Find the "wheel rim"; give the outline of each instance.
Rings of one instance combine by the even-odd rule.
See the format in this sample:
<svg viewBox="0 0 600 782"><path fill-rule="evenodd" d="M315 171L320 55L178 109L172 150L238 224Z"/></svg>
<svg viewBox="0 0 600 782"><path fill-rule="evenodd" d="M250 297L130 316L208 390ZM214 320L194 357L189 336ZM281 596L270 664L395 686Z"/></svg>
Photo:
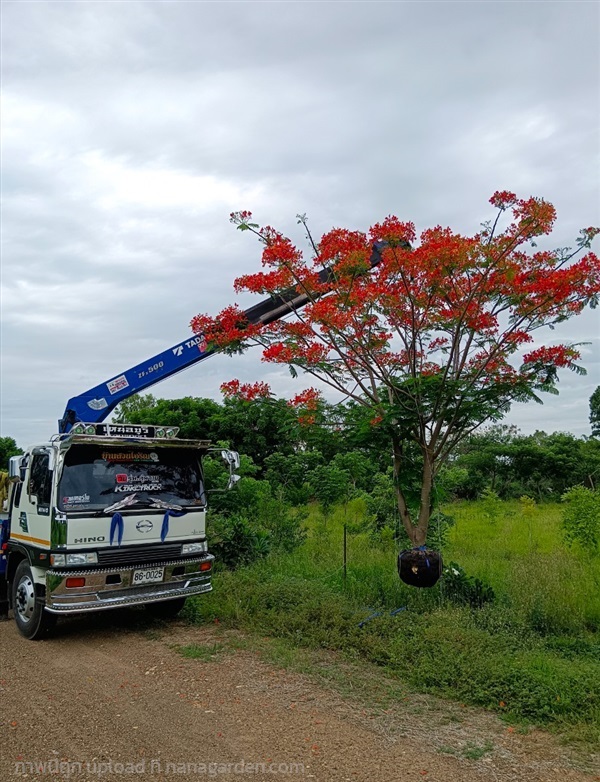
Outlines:
<svg viewBox="0 0 600 782"><path fill-rule="evenodd" d="M16 592L15 610L22 622L26 623L30 621L33 615L35 607L35 586L30 576L26 575L21 578L18 584Z"/></svg>

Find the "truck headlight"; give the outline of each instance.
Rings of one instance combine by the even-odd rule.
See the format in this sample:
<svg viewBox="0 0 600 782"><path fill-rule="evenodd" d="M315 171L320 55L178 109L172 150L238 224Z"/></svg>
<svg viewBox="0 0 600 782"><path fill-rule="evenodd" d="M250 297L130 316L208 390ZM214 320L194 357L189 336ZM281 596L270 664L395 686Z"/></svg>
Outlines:
<svg viewBox="0 0 600 782"><path fill-rule="evenodd" d="M77 552L75 553L70 553L66 554L66 565L74 565L97 564L98 560L97 552Z"/></svg>
<svg viewBox="0 0 600 782"><path fill-rule="evenodd" d="M190 543L182 545L182 555L201 553L205 553L207 550L207 544L205 540L200 542Z"/></svg>
<svg viewBox="0 0 600 782"><path fill-rule="evenodd" d="M50 562L51 566L64 566L66 563L66 558L65 554L50 554Z"/></svg>

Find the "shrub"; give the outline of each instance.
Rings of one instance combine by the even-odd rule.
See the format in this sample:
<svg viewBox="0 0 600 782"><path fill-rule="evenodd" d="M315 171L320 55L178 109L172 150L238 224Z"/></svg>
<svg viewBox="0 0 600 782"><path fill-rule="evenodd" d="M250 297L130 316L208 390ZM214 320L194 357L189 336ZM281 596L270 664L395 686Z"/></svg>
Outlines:
<svg viewBox="0 0 600 782"><path fill-rule="evenodd" d="M591 490L581 486L576 486L564 493L562 497L565 506L562 517L562 525L563 533L568 544L578 543L585 548L597 551L600 543L600 492Z"/></svg>
<svg viewBox="0 0 600 782"><path fill-rule="evenodd" d="M306 539L306 530L304 525L308 514L306 509L293 509L284 501L284 489L280 486L275 496L263 497L259 502L257 508L257 518L259 525L269 533L269 537L272 548L290 552L299 547Z"/></svg>
<svg viewBox="0 0 600 782"><path fill-rule="evenodd" d="M481 505L483 512L492 523L495 523L499 518L503 511L503 504L497 493L489 488L486 488L481 495Z"/></svg>
<svg viewBox="0 0 600 782"><path fill-rule="evenodd" d="M468 605L474 608L480 608L487 603L495 601L495 594L493 588L479 579L467 575L463 568L457 564L452 562L444 568L442 588L444 597L451 602Z"/></svg>
<svg viewBox="0 0 600 782"><path fill-rule="evenodd" d="M224 516L212 513L208 527L209 549L215 554L217 561L232 569L240 566L247 565L269 553L270 547L269 535L264 529L253 529L247 518L241 515Z"/></svg>

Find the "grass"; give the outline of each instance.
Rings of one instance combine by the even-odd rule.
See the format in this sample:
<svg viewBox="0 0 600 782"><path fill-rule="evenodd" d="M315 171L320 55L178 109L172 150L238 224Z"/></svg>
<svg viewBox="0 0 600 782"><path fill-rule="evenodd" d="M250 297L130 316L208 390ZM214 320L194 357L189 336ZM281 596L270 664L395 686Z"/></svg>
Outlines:
<svg viewBox="0 0 600 782"><path fill-rule="evenodd" d="M478 760L486 754L493 750L493 744L487 740L483 745L478 745L468 742L463 751L462 754L464 758L472 760Z"/></svg>
<svg viewBox="0 0 600 782"><path fill-rule="evenodd" d="M538 506L533 514L524 514L519 502L503 504L504 512L493 522L483 519L477 503L460 503L451 508L457 524L451 530L447 557L457 560L470 573L486 580L503 596L504 601L528 623L538 630L549 634L596 633L600 630L600 559L589 556L581 550L570 550L564 546L560 531L560 506L553 504Z"/></svg>
<svg viewBox="0 0 600 782"><path fill-rule="evenodd" d="M198 659L204 662L208 662L211 661L225 649L224 645L216 643L208 646L195 644L191 644L184 646L178 646L177 651L184 657L190 659Z"/></svg>
<svg viewBox="0 0 600 782"><path fill-rule="evenodd" d="M312 508L308 540L293 554L273 554L250 567L233 572L219 572L214 579L214 593L189 602L185 614L191 622L219 621L223 625L278 639L281 658L290 657L292 648L322 649L340 652L350 661L367 661L383 667L389 674L415 689L491 709L512 722L542 724L567 733L573 739L600 741L600 561L564 547L560 534L560 508L555 505L525 508L517 502L504 504L494 519L489 519L479 503L463 503L444 509L456 518L444 556L493 587L497 601L476 610L453 602L442 582L431 590L415 590L398 581L394 543L375 544L365 532L348 535L348 576L344 579L342 555L343 509L325 520Z"/></svg>

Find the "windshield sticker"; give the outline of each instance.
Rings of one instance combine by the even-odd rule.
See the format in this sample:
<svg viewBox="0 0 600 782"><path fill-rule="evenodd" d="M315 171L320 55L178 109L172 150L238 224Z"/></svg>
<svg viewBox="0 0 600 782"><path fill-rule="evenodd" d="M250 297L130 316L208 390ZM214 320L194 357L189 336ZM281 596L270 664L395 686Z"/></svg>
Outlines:
<svg viewBox="0 0 600 782"><path fill-rule="evenodd" d="M143 474L139 475L116 474L116 482L119 484L125 483L156 482L160 480L159 476Z"/></svg>
<svg viewBox="0 0 600 782"><path fill-rule="evenodd" d="M91 500L89 494L81 494L83 495L78 495L63 497L63 506L82 505L89 504Z"/></svg>
<svg viewBox="0 0 600 782"><path fill-rule="evenodd" d="M144 491L162 491L163 487L161 483L139 483L126 484L118 484L115 488L115 492L120 493Z"/></svg>
<svg viewBox="0 0 600 782"><path fill-rule="evenodd" d="M129 385L128 381L125 375L122 375L110 381L106 384L111 396L118 392L128 387Z"/></svg>
<svg viewBox="0 0 600 782"><path fill-rule="evenodd" d="M159 460L158 454L154 452L102 452L102 459L108 462L138 462L143 461L158 462Z"/></svg>

